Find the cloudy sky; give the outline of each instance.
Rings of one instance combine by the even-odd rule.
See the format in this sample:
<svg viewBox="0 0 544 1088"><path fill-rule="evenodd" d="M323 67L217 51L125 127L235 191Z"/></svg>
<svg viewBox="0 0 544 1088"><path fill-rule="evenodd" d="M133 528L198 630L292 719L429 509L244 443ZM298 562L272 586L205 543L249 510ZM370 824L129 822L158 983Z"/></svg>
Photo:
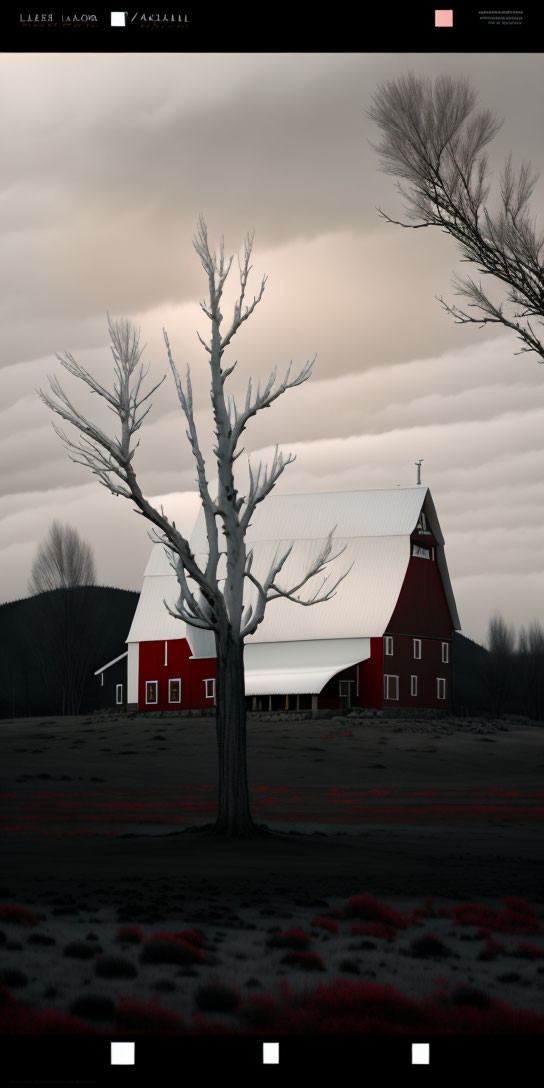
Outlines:
<svg viewBox="0 0 544 1088"><path fill-rule="evenodd" d="M54 518L75 526L94 548L99 583L138 589L150 546L145 523L124 499L112 497L84 468L71 463L35 390L61 368L54 353L69 349L105 383L111 372L105 312L133 318L141 327L151 377L157 380L168 370L161 330L166 326L179 368L191 363L198 425L208 427L206 358L195 332L208 333L199 304L207 286L191 240L201 211L214 241L224 232L227 251L237 252L247 231L254 230L254 287L265 272L269 277L261 305L235 339L231 358L240 360L232 386L242 392L249 373L259 378L318 354L312 380L283 397L249 429L246 449L266 456L276 441L297 456L277 486L287 492L406 486L416 483L415 459L423 458L423 482L430 485L445 537L449 565L464 633L483 641L490 613L499 611L519 628L544 612L544 371L534 355L515 355L519 345L510 334L454 324L434 296L454 298L450 280L459 266L453 241L436 231L404 231L379 219L378 204L395 217L402 211L392 180L381 174L369 142L377 136L365 113L377 84L407 71L469 77L483 106L492 107L505 122L491 149L491 164L498 169L507 151L543 169L542 55L314 54L94 54L2 55L1 92L11 105L1 118L4 178L1 196L3 329L0 377L0 601L24 597L35 550ZM166 506L189 532L197 510L193 465L170 373L144 426L136 463L144 492ZM76 401L105 422L100 405L66 375L64 383ZM542 208L544 188L540 182L534 196L535 213Z"/></svg>

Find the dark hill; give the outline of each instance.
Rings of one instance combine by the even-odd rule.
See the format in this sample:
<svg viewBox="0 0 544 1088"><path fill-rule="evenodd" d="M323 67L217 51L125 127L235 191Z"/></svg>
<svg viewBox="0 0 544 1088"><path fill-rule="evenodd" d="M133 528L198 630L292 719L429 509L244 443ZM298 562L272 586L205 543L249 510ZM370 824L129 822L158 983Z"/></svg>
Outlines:
<svg viewBox="0 0 544 1088"><path fill-rule="evenodd" d="M139 593L108 587L88 586L54 590L5 604L0 606L0 717L13 717L86 712L96 706L96 685L95 670L125 651L125 642L138 601Z"/></svg>

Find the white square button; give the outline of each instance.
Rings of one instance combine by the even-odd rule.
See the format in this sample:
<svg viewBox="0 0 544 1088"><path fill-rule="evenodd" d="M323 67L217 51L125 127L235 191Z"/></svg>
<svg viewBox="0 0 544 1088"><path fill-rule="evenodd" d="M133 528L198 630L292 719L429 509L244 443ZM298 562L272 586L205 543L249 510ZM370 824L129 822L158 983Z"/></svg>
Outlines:
<svg viewBox="0 0 544 1088"><path fill-rule="evenodd" d="M111 26L126 26L126 12L111 12Z"/></svg>
<svg viewBox="0 0 544 1088"><path fill-rule="evenodd" d="M111 1065L135 1065L135 1044L132 1042L111 1042Z"/></svg>
<svg viewBox="0 0 544 1088"><path fill-rule="evenodd" d="M263 1064L279 1064L279 1043L263 1043Z"/></svg>
<svg viewBox="0 0 544 1088"><path fill-rule="evenodd" d="M430 1050L428 1043L414 1043L412 1046L412 1064L417 1064L428 1065L430 1062L429 1054Z"/></svg>

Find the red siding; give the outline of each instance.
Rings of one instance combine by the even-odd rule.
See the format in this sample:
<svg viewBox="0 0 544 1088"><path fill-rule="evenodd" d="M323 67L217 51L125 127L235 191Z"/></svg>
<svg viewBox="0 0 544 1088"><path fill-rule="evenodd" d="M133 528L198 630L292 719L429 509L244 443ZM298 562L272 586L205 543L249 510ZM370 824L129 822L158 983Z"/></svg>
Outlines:
<svg viewBox="0 0 544 1088"><path fill-rule="evenodd" d="M214 678L216 674L216 658L189 660L191 656L191 649L186 639L168 640L167 666L164 662L164 640L139 643L138 709L142 711L186 709L213 709L213 699L205 699L205 690L204 679ZM170 703L168 699L168 680L182 678L182 696L181 703ZM145 704L145 685L147 681L158 681L158 702L154 704Z"/></svg>
<svg viewBox="0 0 544 1088"><path fill-rule="evenodd" d="M360 664L360 705L367 708L381 708L383 697L383 641L382 637L371 638L371 657Z"/></svg>
<svg viewBox="0 0 544 1088"><path fill-rule="evenodd" d="M452 637L453 625L438 565L436 561L411 556L398 601L387 627L387 633L412 634L417 637L428 636L447 639Z"/></svg>

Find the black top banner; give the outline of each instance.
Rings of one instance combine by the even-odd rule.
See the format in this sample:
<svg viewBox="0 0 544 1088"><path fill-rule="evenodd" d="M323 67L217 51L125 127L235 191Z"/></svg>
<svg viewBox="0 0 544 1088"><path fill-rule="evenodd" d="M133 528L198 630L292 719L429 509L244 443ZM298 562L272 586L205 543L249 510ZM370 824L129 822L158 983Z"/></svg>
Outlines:
<svg viewBox="0 0 544 1088"><path fill-rule="evenodd" d="M265 5L209 7L205 4L171 7L118 10L77 7L58 7L22 8L3 15L3 51L134 52L276 52L309 51L372 52L540 52L544 21L542 10L479 5L445 8L407 3L392 10L386 5L350 7L336 4L319 6L276 3Z"/></svg>

